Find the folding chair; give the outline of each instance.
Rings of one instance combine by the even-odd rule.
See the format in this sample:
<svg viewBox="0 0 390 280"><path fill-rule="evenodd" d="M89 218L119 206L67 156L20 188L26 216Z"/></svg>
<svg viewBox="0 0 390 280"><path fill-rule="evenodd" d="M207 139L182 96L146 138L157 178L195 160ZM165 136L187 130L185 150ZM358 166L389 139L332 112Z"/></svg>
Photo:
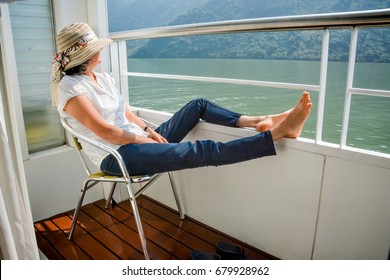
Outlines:
<svg viewBox="0 0 390 280"><path fill-rule="evenodd" d="M108 146L88 138L84 136L72 129L64 118L61 118L61 123L65 130L72 136L76 150L87 174L87 177L84 182L79 200L74 212L71 228L68 237L71 241L84 198L86 191L101 182L106 182L113 183L105 207L108 208L117 184L122 183L126 185L129 197L137 227L144 255L146 260L150 259L146 243L146 239L144 233L142 224L137 205L136 198L141 194L164 173L160 173L151 175L134 176L130 176L125 166L121 155L115 150ZM115 176L107 175L102 172L92 173L86 161L87 156L83 153L81 143L78 141L81 140L94 146L104 151L113 155L118 162L122 173L122 176ZM180 204L176 187L172 173L168 172L170 181L180 218L183 220L185 217ZM143 182L144 184L138 191L134 191L133 184L138 184ZM149 122L146 123L151 126Z"/></svg>

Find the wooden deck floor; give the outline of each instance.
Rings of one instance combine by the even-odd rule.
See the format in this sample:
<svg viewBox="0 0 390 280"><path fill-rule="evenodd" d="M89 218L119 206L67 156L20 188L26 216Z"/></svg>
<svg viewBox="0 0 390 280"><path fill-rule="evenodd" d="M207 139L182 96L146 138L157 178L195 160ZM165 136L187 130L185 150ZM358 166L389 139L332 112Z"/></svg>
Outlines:
<svg viewBox="0 0 390 280"><path fill-rule="evenodd" d="M43 220L35 223L35 230L39 248L48 259L66 260L85 259L144 259L130 203L125 201L107 210L104 207L105 200L101 200L94 203L83 206L79 219L79 223L75 231L73 241L68 241L67 236L71 223L72 211ZM182 259L181 260L191 259L191 251L196 250L215 253L215 243L225 241L242 246L250 259L275 259L275 258L196 221L186 216L185 220L181 221L177 212L149 198L142 196L137 199L151 259L166 260Z"/></svg>

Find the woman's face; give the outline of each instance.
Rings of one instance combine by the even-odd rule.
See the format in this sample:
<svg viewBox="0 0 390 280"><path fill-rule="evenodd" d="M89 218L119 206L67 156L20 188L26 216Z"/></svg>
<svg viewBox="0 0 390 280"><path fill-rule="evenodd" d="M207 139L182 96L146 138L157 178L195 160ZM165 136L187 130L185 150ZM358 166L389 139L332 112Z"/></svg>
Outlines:
<svg viewBox="0 0 390 280"><path fill-rule="evenodd" d="M93 64L93 68L99 64L101 63L100 52L98 52L94 55L93 55L89 62L92 67Z"/></svg>

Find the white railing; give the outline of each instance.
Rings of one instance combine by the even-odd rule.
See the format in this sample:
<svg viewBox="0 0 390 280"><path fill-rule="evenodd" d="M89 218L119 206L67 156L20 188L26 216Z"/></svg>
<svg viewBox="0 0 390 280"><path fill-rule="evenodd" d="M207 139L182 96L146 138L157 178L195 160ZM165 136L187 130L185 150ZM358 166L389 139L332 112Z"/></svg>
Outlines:
<svg viewBox="0 0 390 280"><path fill-rule="evenodd" d="M164 27L111 33L109 37L115 41L111 46L111 59L113 76L121 82L119 86L123 96L128 99L128 77L140 77L197 81L243 85L289 89L306 90L314 92L318 92L317 117L315 140L316 144L324 143L322 137L328 64L329 48L329 30L333 28L351 28L351 37L346 90L342 129L339 148L345 149L346 145L352 94L386 97L390 97L390 91L359 88L353 87L358 30L362 27L379 27L390 26L390 9L368 11L309 15L299 16L278 17L243 20L227 21ZM322 30L322 45L319 84L315 85L273 82L267 81L220 78L210 77L159 74L132 72L128 72L127 59L126 40L132 40L184 36L221 34L247 32L287 31L307 30Z"/></svg>

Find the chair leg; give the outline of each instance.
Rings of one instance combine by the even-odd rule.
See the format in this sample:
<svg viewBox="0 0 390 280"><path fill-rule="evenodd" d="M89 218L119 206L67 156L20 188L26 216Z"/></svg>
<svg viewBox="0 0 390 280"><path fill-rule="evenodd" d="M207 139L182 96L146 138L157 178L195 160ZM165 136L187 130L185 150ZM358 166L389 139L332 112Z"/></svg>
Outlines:
<svg viewBox="0 0 390 280"><path fill-rule="evenodd" d="M142 223L141 218L139 214L137 202L135 199L134 191L131 185L131 183L129 183L125 186L127 186L127 191L129 195L130 204L133 209L133 213L136 225L137 225L138 233L140 239L143 252L144 252L145 260L150 260L148 249L146 245L146 240L144 230Z"/></svg>
<svg viewBox="0 0 390 280"><path fill-rule="evenodd" d="M146 240L143 228L141 219L139 213L137 203L135 197L134 192L131 185L127 185L128 192L129 194L129 198L132 208L138 231L144 255L146 260L150 260L149 254L147 248Z"/></svg>
<svg viewBox="0 0 390 280"><path fill-rule="evenodd" d="M87 186L89 181L86 181L81 191L81 193L78 204L74 212L72 222L70 231L68 235L68 240L71 240L73 236L74 230L77 223L78 216L82 205L85 194L88 189L88 187Z"/></svg>
<svg viewBox="0 0 390 280"><path fill-rule="evenodd" d="M185 217L183 210L182 210L178 194L176 186L173 175L171 172L168 172L169 177L170 181L174 196L178 210L180 217L180 218L182 221Z"/></svg>
<svg viewBox="0 0 390 280"><path fill-rule="evenodd" d="M111 201L112 201L112 199L117 183L118 182L113 182L110 192L105 205L105 209L108 209Z"/></svg>

